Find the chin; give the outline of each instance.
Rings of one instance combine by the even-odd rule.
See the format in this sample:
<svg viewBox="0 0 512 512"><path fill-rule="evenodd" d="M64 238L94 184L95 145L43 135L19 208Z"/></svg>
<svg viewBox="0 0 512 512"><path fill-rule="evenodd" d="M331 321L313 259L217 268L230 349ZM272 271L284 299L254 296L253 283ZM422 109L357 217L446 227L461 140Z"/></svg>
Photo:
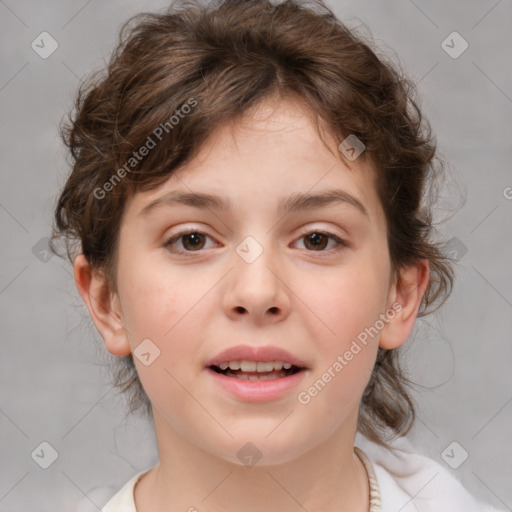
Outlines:
<svg viewBox="0 0 512 512"><path fill-rule="evenodd" d="M298 440L294 440L292 436L286 435L282 438L271 439L273 433L268 437L264 437L268 434L261 434L261 429L251 436L247 431L241 436L235 436L235 439L231 439L223 446L216 445L215 449L209 449L210 453L220 458L229 463L242 467L244 466L248 468L255 467L275 466L287 463L299 457L311 449L311 447L305 445L303 441Z"/></svg>

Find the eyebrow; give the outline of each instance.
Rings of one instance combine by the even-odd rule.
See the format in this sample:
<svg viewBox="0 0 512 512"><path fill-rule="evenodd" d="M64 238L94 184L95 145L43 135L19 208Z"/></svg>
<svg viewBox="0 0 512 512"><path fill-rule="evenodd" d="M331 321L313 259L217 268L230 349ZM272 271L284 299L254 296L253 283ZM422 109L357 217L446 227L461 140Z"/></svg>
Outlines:
<svg viewBox="0 0 512 512"><path fill-rule="evenodd" d="M339 189L315 193L296 193L282 199L278 205L278 213L284 215L294 212L306 210L316 209L337 204L343 204L350 205L367 217L369 217L367 209L361 201L346 191ZM182 204L197 208L214 210L226 212L231 212L231 202L219 196L203 193L173 191L147 204L138 214L144 216L158 207Z"/></svg>

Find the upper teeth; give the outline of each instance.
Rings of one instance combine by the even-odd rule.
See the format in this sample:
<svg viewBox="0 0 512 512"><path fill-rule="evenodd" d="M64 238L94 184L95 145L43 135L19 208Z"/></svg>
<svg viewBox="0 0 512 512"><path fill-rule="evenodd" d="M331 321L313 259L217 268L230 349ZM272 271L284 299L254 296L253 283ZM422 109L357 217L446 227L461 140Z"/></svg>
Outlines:
<svg viewBox="0 0 512 512"><path fill-rule="evenodd" d="M274 370L289 369L293 366L289 363L284 363L280 361L271 361L259 362L243 360L234 361L224 362L218 365L221 370L227 369L228 367L232 370L238 370L240 369L245 372L270 372Z"/></svg>

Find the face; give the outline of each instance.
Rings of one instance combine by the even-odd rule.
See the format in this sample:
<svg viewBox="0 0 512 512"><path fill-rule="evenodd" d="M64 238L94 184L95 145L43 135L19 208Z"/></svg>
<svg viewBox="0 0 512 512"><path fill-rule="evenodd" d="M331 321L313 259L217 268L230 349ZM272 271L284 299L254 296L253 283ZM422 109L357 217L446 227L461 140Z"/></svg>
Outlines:
<svg viewBox="0 0 512 512"><path fill-rule="evenodd" d="M220 126L198 157L176 172L160 189L136 194L126 204L120 228L118 270L118 306L126 332L126 352L135 351L144 339L145 364L134 356L137 372L159 418L157 429L175 431L193 444L228 461L242 464L237 452L250 440L263 455L262 465L286 462L337 436L354 434L361 396L371 375L381 335L367 336L366 344L353 342L388 312L391 271L384 214L376 193L372 170L359 159L344 165L335 141L324 132L328 151L308 115L295 102L278 104L265 103L240 123ZM258 382L223 376L206 367L207 363L223 351L239 345L283 349L306 367L293 376ZM224 208L197 200L172 201L172 194L210 194L225 203ZM319 195L342 190L344 199L284 202L306 194Z"/></svg>

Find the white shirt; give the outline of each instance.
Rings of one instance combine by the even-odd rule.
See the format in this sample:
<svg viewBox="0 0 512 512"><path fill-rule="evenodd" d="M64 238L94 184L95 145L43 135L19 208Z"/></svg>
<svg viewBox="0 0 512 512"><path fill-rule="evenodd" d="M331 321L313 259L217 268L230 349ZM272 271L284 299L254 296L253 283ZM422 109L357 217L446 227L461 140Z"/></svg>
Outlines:
<svg viewBox="0 0 512 512"><path fill-rule="evenodd" d="M377 482L382 512L506 512L477 501L463 486L450 470L426 456L416 453L409 440L403 437L394 440L390 445L390 450L371 441L357 433L355 444L364 453L371 463ZM97 512L97 507L91 502L107 501L100 512L136 512L133 492L136 483L142 475L150 470L145 470L136 474L113 496L110 488L100 488L81 501L76 512Z"/></svg>

